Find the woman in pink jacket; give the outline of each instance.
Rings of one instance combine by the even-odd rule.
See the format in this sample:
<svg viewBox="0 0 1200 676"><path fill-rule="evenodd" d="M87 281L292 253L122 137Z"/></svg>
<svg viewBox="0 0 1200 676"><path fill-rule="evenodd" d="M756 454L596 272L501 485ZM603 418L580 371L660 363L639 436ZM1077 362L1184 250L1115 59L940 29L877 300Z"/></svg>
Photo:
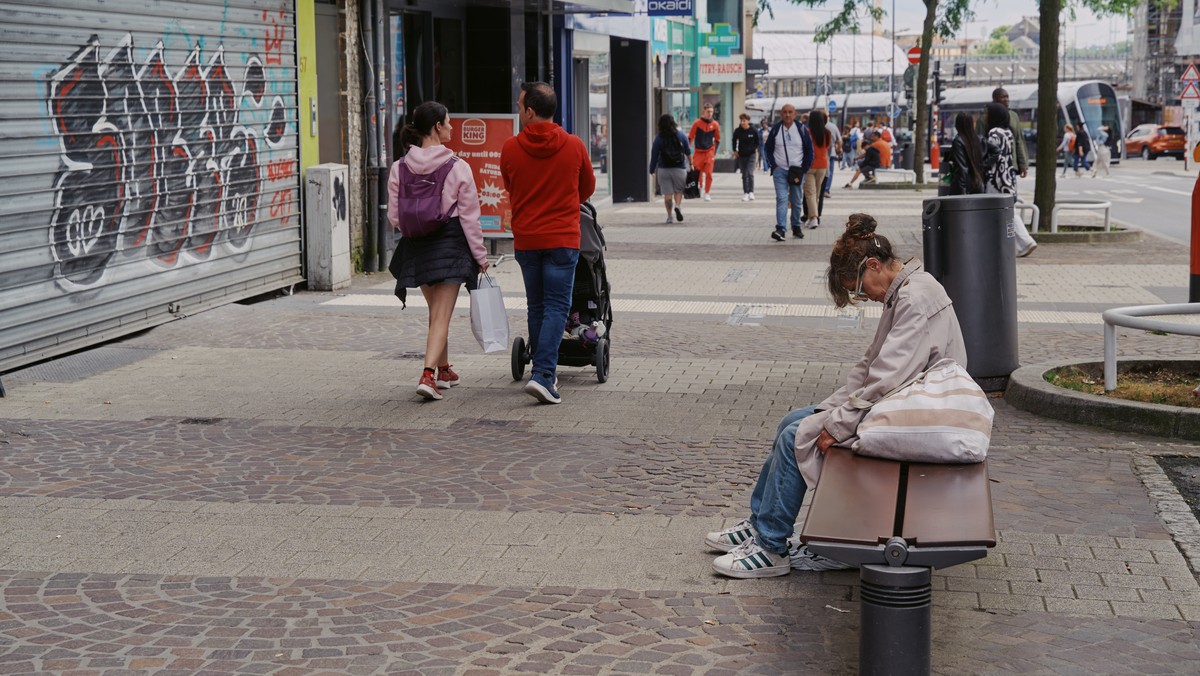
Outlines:
<svg viewBox="0 0 1200 676"><path fill-rule="evenodd" d="M472 171L466 162L459 161L445 143L451 139L453 130L446 107L431 100L413 110L412 122L399 131L399 146L404 157L392 165L388 182L389 202L388 218L394 228L400 229L399 215L391 206L397 204L401 176L400 163L404 163L411 174L431 177L448 162L453 163L445 179L442 192L441 213L452 216L441 228L429 235L399 238L390 269L397 280L397 295L404 303L407 288L420 287L430 312L424 366L417 389L418 394L433 401L443 399L442 390L459 384L459 377L449 364L448 345L449 324L462 284L475 289L477 276L488 268L480 221L481 207Z"/></svg>

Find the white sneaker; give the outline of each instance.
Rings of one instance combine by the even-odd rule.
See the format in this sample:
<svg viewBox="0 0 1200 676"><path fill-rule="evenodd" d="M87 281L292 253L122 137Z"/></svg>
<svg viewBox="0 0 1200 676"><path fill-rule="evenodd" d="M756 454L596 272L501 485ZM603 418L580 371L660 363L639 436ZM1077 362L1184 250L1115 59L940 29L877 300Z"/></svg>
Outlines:
<svg viewBox="0 0 1200 676"><path fill-rule="evenodd" d="M706 201L711 201L711 196L708 192L703 195L703 200Z"/></svg>
<svg viewBox="0 0 1200 676"><path fill-rule="evenodd" d="M824 557L811 552L806 545L801 545L790 553L790 568L795 570L816 571L846 570L855 568L855 566Z"/></svg>
<svg viewBox="0 0 1200 676"><path fill-rule="evenodd" d="M667 215L665 219L664 223L668 224L672 224L674 221L672 216L671 215Z"/></svg>
<svg viewBox="0 0 1200 676"><path fill-rule="evenodd" d="M724 552L728 552L745 542L753 540L757 533L748 519L744 519L729 528L719 531L708 533L705 539L705 544L710 548Z"/></svg>
<svg viewBox="0 0 1200 676"><path fill-rule="evenodd" d="M750 192L749 195L749 199L750 201L754 201L756 198L754 192Z"/></svg>
<svg viewBox="0 0 1200 676"><path fill-rule="evenodd" d="M747 193L745 194L744 194L741 201L745 202L749 201L750 197L748 193Z"/></svg>
<svg viewBox="0 0 1200 676"><path fill-rule="evenodd" d="M714 572L725 576L744 579L781 576L790 574L792 567L788 556L776 554L760 547L755 540L751 539L735 548L728 553L716 558L712 565Z"/></svg>

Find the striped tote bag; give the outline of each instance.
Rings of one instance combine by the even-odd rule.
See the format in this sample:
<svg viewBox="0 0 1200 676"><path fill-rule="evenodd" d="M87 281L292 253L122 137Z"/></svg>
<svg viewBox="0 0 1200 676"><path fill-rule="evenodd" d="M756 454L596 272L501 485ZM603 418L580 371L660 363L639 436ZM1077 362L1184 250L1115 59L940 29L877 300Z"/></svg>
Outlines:
<svg viewBox="0 0 1200 676"><path fill-rule="evenodd" d="M943 359L906 384L895 389L873 404L852 395L851 401L857 408L870 409L857 429L857 439L852 447L858 454L901 461L936 463L976 463L984 461L990 441L994 412L984 393L961 365L952 359Z"/></svg>

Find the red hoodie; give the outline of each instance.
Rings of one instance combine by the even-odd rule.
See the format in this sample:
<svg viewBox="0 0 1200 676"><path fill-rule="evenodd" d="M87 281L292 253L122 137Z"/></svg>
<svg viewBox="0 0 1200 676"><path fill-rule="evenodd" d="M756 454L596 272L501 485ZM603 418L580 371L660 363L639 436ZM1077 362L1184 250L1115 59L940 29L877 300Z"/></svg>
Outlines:
<svg viewBox="0 0 1200 676"><path fill-rule="evenodd" d="M580 243L580 204L591 196L595 188L595 178L588 153L581 139L551 122L527 124L517 136L506 141L501 151L500 168L512 209L512 228L515 250L537 250L555 248L579 249Z"/></svg>

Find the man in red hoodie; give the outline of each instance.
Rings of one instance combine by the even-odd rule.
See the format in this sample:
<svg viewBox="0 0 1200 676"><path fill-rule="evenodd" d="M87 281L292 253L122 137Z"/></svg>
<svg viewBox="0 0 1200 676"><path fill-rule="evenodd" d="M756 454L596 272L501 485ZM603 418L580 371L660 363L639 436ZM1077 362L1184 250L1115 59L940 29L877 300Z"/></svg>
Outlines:
<svg viewBox="0 0 1200 676"><path fill-rule="evenodd" d="M595 178L590 158L581 139L568 133L552 121L557 107L557 97L551 86L543 82L523 83L517 106L522 126L520 134L505 142L501 151L500 168L511 206L515 257L521 268L527 295L530 347L533 357L532 376L523 390L543 403L561 404L556 375L558 351L570 309L574 279L580 244L580 204L591 196L595 188Z"/></svg>

